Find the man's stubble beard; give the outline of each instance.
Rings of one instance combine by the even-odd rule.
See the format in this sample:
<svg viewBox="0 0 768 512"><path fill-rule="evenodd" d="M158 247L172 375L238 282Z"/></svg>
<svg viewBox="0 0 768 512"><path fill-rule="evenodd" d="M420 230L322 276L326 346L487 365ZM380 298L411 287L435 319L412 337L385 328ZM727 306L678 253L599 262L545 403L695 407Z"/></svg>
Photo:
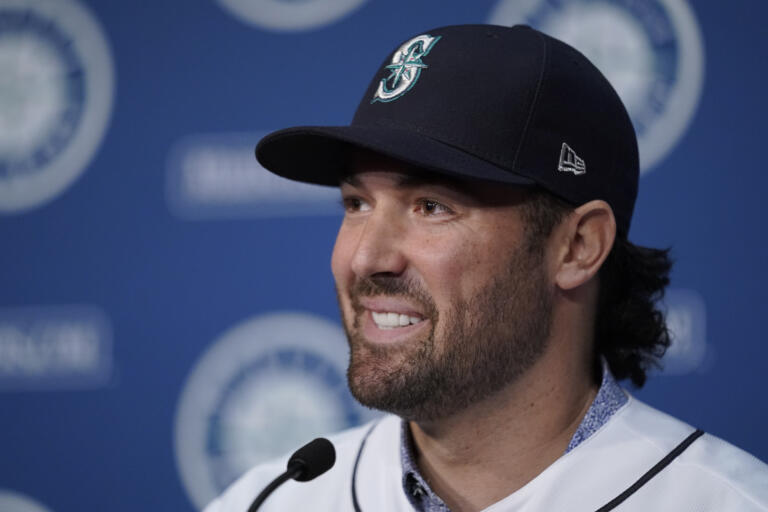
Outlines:
<svg viewBox="0 0 768 512"><path fill-rule="evenodd" d="M494 394L517 379L536 362L546 348L552 313L552 299L541 262L542 251L525 244L513 254L506 274L493 279L469 300L455 303L451 309L439 314L430 296L417 283L395 276L377 276L356 281L349 291L355 318L347 318L343 308L344 324L350 346L350 363L347 375L352 394L363 405L395 414L408 420L423 421L447 417ZM364 311L358 301L360 296L402 296L417 304L432 326L427 337L391 346L371 344L365 340L360 330L359 320Z"/></svg>

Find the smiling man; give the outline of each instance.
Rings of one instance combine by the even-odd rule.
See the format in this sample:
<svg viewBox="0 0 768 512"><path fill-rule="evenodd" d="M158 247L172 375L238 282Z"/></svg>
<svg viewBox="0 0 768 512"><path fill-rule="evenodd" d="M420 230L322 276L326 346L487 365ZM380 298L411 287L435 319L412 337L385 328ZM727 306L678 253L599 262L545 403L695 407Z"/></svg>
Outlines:
<svg viewBox="0 0 768 512"><path fill-rule="evenodd" d="M669 343L663 317L654 305L667 283L670 264L665 251L634 246L627 239L638 182L637 144L631 122L616 93L596 68L572 47L529 28L473 25L439 28L406 40L385 61L366 92L350 127L296 127L270 134L258 144L257 157L266 168L288 178L340 187L345 213L332 256L332 268L350 348L349 386L362 404L391 413L379 421L332 437L338 453L335 467L312 482L281 488L266 502L262 510L375 511L588 511L623 510L768 511L768 468L749 454L632 399L616 382L627 378L639 387ZM285 459L253 469L208 508L208 512L245 511L257 493L285 468Z"/></svg>

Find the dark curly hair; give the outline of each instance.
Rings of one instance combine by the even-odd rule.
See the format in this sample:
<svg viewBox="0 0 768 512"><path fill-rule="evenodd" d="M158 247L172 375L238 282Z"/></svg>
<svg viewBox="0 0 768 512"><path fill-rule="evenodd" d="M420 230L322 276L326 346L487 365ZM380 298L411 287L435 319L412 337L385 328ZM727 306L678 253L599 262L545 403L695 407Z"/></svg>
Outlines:
<svg viewBox="0 0 768 512"><path fill-rule="evenodd" d="M668 249L657 249L638 246L629 242L625 233L617 233L614 244L599 272L599 292L594 337L595 354L605 357L613 375L619 380L628 379L638 388L644 386L649 368L660 366L659 361L671 342L663 314L656 306L669 282L669 275L672 265ZM543 242L551 233L554 228L574 207L543 190L534 189L523 205L523 214L526 221L529 242L543 246Z"/></svg>

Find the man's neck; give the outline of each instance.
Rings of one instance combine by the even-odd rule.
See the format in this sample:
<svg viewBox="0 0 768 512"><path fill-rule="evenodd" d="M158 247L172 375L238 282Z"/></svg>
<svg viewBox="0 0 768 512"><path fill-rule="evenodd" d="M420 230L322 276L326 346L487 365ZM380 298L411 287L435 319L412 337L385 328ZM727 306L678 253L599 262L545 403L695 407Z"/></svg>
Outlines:
<svg viewBox="0 0 768 512"><path fill-rule="evenodd" d="M410 423L418 465L429 485L446 503L453 512L479 511L524 486L564 453L570 440L595 397L597 387L589 370L564 365L544 357L520 379L495 395L452 416L435 421Z"/></svg>

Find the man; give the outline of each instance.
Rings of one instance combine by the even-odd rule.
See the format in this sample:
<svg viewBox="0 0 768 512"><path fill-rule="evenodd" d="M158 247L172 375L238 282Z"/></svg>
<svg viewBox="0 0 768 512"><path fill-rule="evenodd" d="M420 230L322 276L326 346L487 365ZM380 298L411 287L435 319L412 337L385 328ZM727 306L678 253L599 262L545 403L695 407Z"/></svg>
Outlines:
<svg viewBox="0 0 768 512"><path fill-rule="evenodd" d="M266 501L263 510L384 511L574 511L615 510L768 511L768 467L750 455L632 399L615 381L628 378L638 387L669 343L663 319L654 304L668 282L670 264L665 251L641 248L626 240L637 190L638 160L635 134L623 104L601 73L575 49L528 27L472 26L441 27L405 41L385 62L365 94L350 127L295 127L266 136L257 147L257 158L267 169L291 179L340 186L345 212L331 261L351 353L348 375L352 392L362 404L393 413L380 421L333 437L338 459L331 471L311 482L283 486ZM253 469L208 508L208 512L245 511L258 492L285 468L285 460Z"/></svg>

